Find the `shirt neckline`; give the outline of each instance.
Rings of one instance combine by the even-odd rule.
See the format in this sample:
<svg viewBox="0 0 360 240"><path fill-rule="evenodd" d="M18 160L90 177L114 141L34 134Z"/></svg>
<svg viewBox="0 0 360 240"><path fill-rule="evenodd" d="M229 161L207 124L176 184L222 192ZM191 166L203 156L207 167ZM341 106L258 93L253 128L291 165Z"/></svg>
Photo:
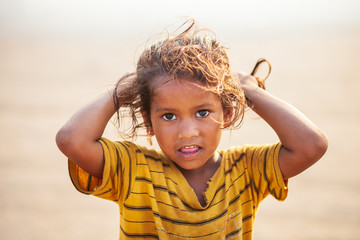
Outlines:
<svg viewBox="0 0 360 240"><path fill-rule="evenodd" d="M202 210L209 208L214 197L220 185L222 184L220 180L224 179L220 176L224 174L224 166L226 159L227 161L227 156L225 151L217 151L222 157L220 165L214 174L208 182L208 185L204 193L203 192L205 199L206 203L205 207L201 205L193 189L188 182L184 176L172 160L168 159L170 166L170 173L171 177L178 183L176 186L178 195L180 199L192 208Z"/></svg>

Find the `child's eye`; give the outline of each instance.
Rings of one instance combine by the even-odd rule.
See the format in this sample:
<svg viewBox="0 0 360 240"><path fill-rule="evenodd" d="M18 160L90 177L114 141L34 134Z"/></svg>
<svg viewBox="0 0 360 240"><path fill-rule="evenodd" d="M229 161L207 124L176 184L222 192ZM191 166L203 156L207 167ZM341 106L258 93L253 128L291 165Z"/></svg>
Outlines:
<svg viewBox="0 0 360 240"><path fill-rule="evenodd" d="M175 114L169 113L164 114L162 117L165 121L172 121L176 119L176 118Z"/></svg>
<svg viewBox="0 0 360 240"><path fill-rule="evenodd" d="M204 118L208 116L210 112L207 110L201 110L196 113L196 117L200 118Z"/></svg>

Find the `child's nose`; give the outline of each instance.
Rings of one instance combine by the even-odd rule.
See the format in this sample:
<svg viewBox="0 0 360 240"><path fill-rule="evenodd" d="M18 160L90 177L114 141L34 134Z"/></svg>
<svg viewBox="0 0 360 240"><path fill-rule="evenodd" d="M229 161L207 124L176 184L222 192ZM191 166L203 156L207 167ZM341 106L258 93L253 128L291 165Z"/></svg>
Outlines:
<svg viewBox="0 0 360 240"><path fill-rule="evenodd" d="M195 120L191 119L185 119L187 120L182 120L179 125L179 129L178 134L179 138L190 138L199 136L200 130L199 132L199 127Z"/></svg>

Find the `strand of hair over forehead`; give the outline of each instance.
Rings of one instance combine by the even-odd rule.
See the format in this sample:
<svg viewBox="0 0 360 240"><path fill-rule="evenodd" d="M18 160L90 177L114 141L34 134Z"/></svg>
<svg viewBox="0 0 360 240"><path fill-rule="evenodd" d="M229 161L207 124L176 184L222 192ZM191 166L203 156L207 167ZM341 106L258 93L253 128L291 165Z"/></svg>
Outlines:
<svg viewBox="0 0 360 240"><path fill-rule="evenodd" d="M149 62L159 61L170 75L175 79L190 76L196 78L219 94L223 91L224 83L225 81L230 79L231 75L229 67L229 61L225 49L220 43L216 41L214 34L208 30L200 30L195 29L195 22L192 20L189 27L184 31L176 36L173 37L169 35L166 39L158 42L151 46L150 51L147 52ZM209 37L209 33L212 33L213 37Z"/></svg>

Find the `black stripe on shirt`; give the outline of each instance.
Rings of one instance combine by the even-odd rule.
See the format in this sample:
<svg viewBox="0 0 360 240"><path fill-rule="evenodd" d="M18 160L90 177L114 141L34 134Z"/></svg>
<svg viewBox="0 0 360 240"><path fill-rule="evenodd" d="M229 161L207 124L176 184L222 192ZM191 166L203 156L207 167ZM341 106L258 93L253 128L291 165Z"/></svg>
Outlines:
<svg viewBox="0 0 360 240"><path fill-rule="evenodd" d="M281 147L280 143L279 142L275 148L274 152L273 153L273 159L272 157L273 161L273 169L276 169L275 164L275 160L279 161L277 160L279 159L275 159L275 154L276 154L278 150L276 149L280 146ZM275 173L275 174L277 185L280 186L279 180L277 174L276 170ZM282 179L282 176L281 177Z"/></svg>
<svg viewBox="0 0 360 240"><path fill-rule="evenodd" d="M90 191L91 182L92 178L92 175L88 174L87 188L87 191Z"/></svg>
<svg viewBox="0 0 360 240"><path fill-rule="evenodd" d="M132 163L131 163L133 160L132 161L130 153L128 149L129 146L127 146L122 142L117 142L123 146L127 153L129 161L129 185L127 191L127 195L126 193L125 199L127 199L130 193L131 186L132 172Z"/></svg>
<svg viewBox="0 0 360 240"><path fill-rule="evenodd" d="M164 167L170 167L170 165L166 163L163 162L161 158L158 158L148 154L143 153L139 148L138 150L137 148L136 153L140 153L144 155L146 159L150 159L157 162L161 162Z"/></svg>
<svg viewBox="0 0 360 240"><path fill-rule="evenodd" d="M251 167L252 177L253 187L256 193L257 196L259 192L259 190L257 188L255 181L254 175L253 160L254 160L253 158L255 154L255 151L253 151L251 157L251 163L250 161Z"/></svg>
<svg viewBox="0 0 360 240"><path fill-rule="evenodd" d="M190 222L182 220L169 218L170 217L163 216L156 212L153 212L155 216L157 216L163 220L166 221L173 223L171 224L184 225L204 225L212 222L215 221L220 218L224 216L228 211L226 208L225 210L218 215L208 219L199 221L197 222Z"/></svg>
<svg viewBox="0 0 360 240"><path fill-rule="evenodd" d="M225 236L225 239L227 239L231 237L234 237L239 234L242 230L242 228L241 228L239 229L238 229L230 233Z"/></svg>
<svg viewBox="0 0 360 240"><path fill-rule="evenodd" d="M241 161L245 155L245 153L241 153L241 154L238 159L235 160L232 165L231 168L226 171L225 174L226 175L232 172L233 168L240 162L241 162Z"/></svg>
<svg viewBox="0 0 360 240"><path fill-rule="evenodd" d="M123 228L122 228L120 224L120 228L124 235L125 235L129 238L150 238L159 239L159 238L156 234L148 233L131 233L125 232Z"/></svg>

